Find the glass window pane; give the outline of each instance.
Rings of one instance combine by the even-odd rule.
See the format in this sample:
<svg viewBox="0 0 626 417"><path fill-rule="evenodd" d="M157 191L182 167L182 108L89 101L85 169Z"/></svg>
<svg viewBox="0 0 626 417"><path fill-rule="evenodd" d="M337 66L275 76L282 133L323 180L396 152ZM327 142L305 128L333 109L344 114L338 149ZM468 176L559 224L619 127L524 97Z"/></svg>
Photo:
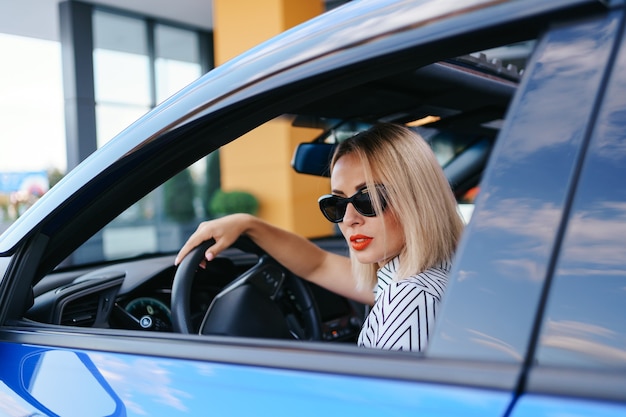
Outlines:
<svg viewBox="0 0 626 417"><path fill-rule="evenodd" d="M94 48L99 49L103 49L139 55L147 55L147 41L145 24L143 20L99 10L95 10L93 16L93 26Z"/></svg>
<svg viewBox="0 0 626 417"><path fill-rule="evenodd" d="M117 15L96 10L93 17L94 45L94 70L95 96L97 102L109 102L150 106L151 102L150 87L150 62L148 54L147 34L144 20Z"/></svg>
<svg viewBox="0 0 626 417"><path fill-rule="evenodd" d="M201 75L199 35L195 32L160 24L156 24L155 29L155 43L156 55L155 64L156 86L156 101L161 102Z"/></svg>
<svg viewBox="0 0 626 417"><path fill-rule="evenodd" d="M94 50L94 85L96 102L108 102L132 104L150 106L149 67L148 57L107 50Z"/></svg>
<svg viewBox="0 0 626 417"><path fill-rule="evenodd" d="M164 59L194 63L200 63L199 52L199 43L198 34L194 31L182 29L158 23L155 27L155 40L156 56Z"/></svg>
<svg viewBox="0 0 626 417"><path fill-rule="evenodd" d="M142 106L118 104L96 104L96 117L97 143L98 147L102 146L145 113L150 110L150 106Z"/></svg>

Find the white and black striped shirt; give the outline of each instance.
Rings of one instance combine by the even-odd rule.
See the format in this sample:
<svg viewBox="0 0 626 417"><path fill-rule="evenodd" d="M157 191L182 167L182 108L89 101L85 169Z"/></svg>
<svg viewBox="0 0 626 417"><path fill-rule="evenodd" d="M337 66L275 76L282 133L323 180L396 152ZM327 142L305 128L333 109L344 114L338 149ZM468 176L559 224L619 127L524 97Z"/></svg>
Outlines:
<svg viewBox="0 0 626 417"><path fill-rule="evenodd" d="M447 262L416 275L397 281L393 281L399 265L399 258L395 257L380 269L377 274L378 280L374 291L376 301L364 323L358 339L358 346L395 350L414 351L420 351L424 349L433 328L438 308L447 284L447 277L451 264Z"/></svg>

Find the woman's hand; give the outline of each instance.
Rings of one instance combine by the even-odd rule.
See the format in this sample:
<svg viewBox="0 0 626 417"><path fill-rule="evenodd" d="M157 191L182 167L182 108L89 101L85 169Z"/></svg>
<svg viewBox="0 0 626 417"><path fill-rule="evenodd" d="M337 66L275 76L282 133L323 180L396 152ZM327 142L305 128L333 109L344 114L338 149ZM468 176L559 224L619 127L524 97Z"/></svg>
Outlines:
<svg viewBox="0 0 626 417"><path fill-rule="evenodd" d="M179 265L188 253L203 242L212 238L216 242L205 253L205 257L206 261L210 261L216 257L219 253L233 244L241 234L245 233L252 216L248 214L235 214L200 223L195 232L190 236L177 255L175 261L175 265ZM201 265L203 267L204 261Z"/></svg>
<svg viewBox="0 0 626 417"><path fill-rule="evenodd" d="M207 261L211 261L220 253L235 243L240 235L245 234L270 256L297 276L312 282L334 292L362 303L373 304L374 298L372 288L362 287L357 287L351 271L351 262L348 257L332 253L322 249L305 237L275 226L257 217L247 214L239 213L201 223L180 250L174 263L178 266L191 250L210 239L214 239L215 243L205 251L200 267L205 267Z"/></svg>

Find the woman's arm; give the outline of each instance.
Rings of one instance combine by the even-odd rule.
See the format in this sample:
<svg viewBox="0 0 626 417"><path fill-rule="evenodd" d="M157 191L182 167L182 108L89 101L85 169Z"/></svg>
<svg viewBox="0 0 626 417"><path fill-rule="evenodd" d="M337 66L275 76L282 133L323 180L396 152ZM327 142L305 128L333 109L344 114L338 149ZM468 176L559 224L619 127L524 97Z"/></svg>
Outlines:
<svg viewBox="0 0 626 417"><path fill-rule="evenodd" d="M355 280L352 275L350 259L321 249L306 238L272 225L256 217L246 214L236 214L201 223L181 249L174 263L178 265L189 252L204 241L214 238L215 244L205 252L205 257L209 262L222 251L232 245L240 235L245 234L277 261L296 275L336 293L365 304L373 304L374 298L372 289L358 289Z"/></svg>

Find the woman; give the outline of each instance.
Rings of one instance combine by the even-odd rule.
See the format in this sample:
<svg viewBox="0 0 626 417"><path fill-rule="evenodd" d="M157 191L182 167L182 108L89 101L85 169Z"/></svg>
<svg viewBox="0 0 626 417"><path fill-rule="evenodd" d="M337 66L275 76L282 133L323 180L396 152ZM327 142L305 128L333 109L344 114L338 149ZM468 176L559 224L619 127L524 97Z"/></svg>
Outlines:
<svg viewBox="0 0 626 417"><path fill-rule="evenodd" d="M362 328L358 341L359 346L399 350L424 350L446 285L452 258L463 228L454 197L444 174L430 148L422 138L408 128L392 124L379 124L339 144L331 162L331 194L319 198L319 206L326 218L338 225L350 248L350 258L324 251L307 239L269 224L251 215L237 214L202 223L184 245L175 260L177 265L189 251L204 241L213 238L216 242L205 254L208 261L233 243L239 235L246 234L270 255L296 275L356 301L373 306Z"/></svg>

